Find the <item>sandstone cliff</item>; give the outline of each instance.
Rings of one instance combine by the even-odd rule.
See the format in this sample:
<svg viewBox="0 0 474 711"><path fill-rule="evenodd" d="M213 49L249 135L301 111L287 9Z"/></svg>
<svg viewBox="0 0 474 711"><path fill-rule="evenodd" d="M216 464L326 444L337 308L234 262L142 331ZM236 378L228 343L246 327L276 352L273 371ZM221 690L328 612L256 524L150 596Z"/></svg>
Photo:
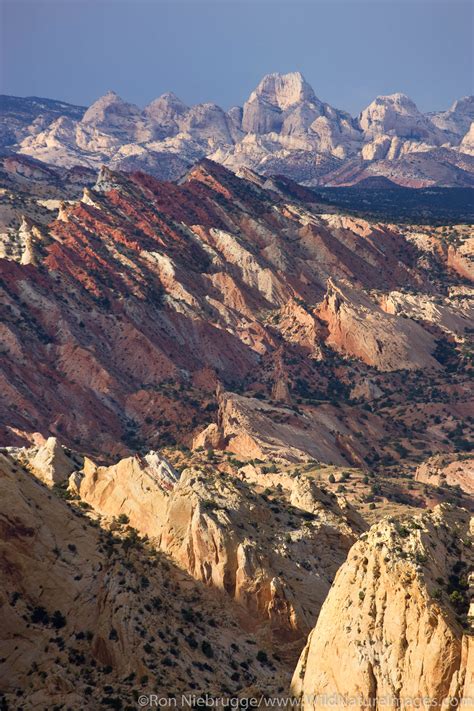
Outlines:
<svg viewBox="0 0 474 711"><path fill-rule="evenodd" d="M246 481L244 470L236 476L206 467L186 468L180 477L163 457L153 452L143 457L127 458L110 467L98 467L86 458L83 470L71 474L68 490L72 500L79 500L110 523L129 523L140 535L148 537L192 577L210 587L221 591L246 608L255 625L267 624L274 635L287 640L301 640L311 627L337 570L356 537L365 527L364 521L346 501L320 489L312 479L299 475L272 490L271 498L261 493L259 481Z"/></svg>
<svg viewBox="0 0 474 711"><path fill-rule="evenodd" d="M343 353L357 357L380 370L384 371L426 368L437 369L441 366L432 356L435 346L435 338L414 321L395 317L383 311L365 293L356 291L348 284L329 280L328 290L319 312L320 318L326 322L329 333L327 343Z"/></svg>
<svg viewBox="0 0 474 711"><path fill-rule="evenodd" d="M138 695L163 692L182 693L240 694L242 689L253 688L255 694L275 693L289 678L292 661L272 657L271 644L264 631L243 626L241 607L215 590L209 590L191 578L128 526L116 524L113 529L73 501L65 502L9 457L0 453L0 567L2 582L0 593L0 686L4 708L51 709L65 704L75 711L87 708L136 706Z"/></svg>
<svg viewBox="0 0 474 711"><path fill-rule="evenodd" d="M208 585L222 590L246 607L250 616L257 620L268 621L274 634L284 639L298 639L305 633L317 614L338 566L358 532L364 530L364 523L351 506L320 490L312 481L298 478L294 481L289 499L275 492L270 500L256 492L254 487L236 478L190 468L184 472L170 499L161 538L161 548L194 577Z"/></svg>
<svg viewBox="0 0 474 711"><path fill-rule="evenodd" d="M167 501L178 479L178 475L170 464L156 452L151 452L143 456L138 455L124 459L109 467L98 467L90 460L86 458L83 470L72 475L70 481L69 490L76 494L99 513L106 516L125 516L133 527L139 530L141 534L153 537L159 536L165 516Z"/></svg>
<svg viewBox="0 0 474 711"><path fill-rule="evenodd" d="M473 523L466 511L444 505L413 519L397 521L388 519L377 524L352 548L346 561L339 571L293 677L292 690L301 700L303 709L325 708L324 695L334 695L334 708L345 708L344 696L355 709L367 708L368 704L381 708L415 699L426 709L430 703L440 706L447 703L449 698L460 700L468 687L472 673L472 645L467 634L470 590L469 585L473 562L472 547Z"/></svg>

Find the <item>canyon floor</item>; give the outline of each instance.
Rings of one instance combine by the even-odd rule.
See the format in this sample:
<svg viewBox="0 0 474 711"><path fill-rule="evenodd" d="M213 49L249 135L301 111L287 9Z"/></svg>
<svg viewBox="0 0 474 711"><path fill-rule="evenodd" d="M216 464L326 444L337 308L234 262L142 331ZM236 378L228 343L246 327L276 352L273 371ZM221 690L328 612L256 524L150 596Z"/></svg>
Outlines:
<svg viewBox="0 0 474 711"><path fill-rule="evenodd" d="M1 351L0 454L0 685L3 709L137 709L143 695L178 700L186 694L247 700L296 699L305 710L328 706L323 697L338 694L336 708L399 705L418 698L424 708L466 702L474 697L473 592L474 478L472 376L473 226L459 192L432 216L426 195L392 198L384 216L381 201L358 190L335 198L278 176L263 177L245 167L236 174L205 158L173 183L143 173L48 166L25 156L1 157L0 234Z"/></svg>

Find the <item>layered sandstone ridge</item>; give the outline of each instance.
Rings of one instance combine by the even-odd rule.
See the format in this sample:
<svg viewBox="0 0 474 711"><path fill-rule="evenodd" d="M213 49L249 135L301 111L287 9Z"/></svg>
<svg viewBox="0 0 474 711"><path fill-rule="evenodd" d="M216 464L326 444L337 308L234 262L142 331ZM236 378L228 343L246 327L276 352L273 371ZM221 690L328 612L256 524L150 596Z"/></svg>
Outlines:
<svg viewBox="0 0 474 711"><path fill-rule="evenodd" d="M210 468L186 468L180 478L162 455L152 452L142 457L127 458L110 467L98 467L86 458L83 469L71 474L68 490L73 499L78 498L107 520L127 522L142 535L150 538L182 568L195 579L226 594L247 609L255 623L266 622L274 634L286 639L301 639L311 627L337 570L356 537L365 527L363 520L345 500L325 493L311 480L301 476L287 482L285 488L270 499L258 493L256 482L246 481L244 470L238 478Z"/></svg>
<svg viewBox="0 0 474 711"><path fill-rule="evenodd" d="M293 482L291 491L267 498L259 495L251 484L236 478L197 469L188 469L183 474L170 499L161 538L161 548L194 577L208 585L222 590L245 607L253 618L268 621L274 634L284 639L297 639L304 635L317 615L337 569L358 533L364 529L364 523L351 506L322 491L313 482L298 478Z"/></svg>
<svg viewBox="0 0 474 711"><path fill-rule="evenodd" d="M444 298L435 296L416 294L406 294L398 292L391 292L382 298L381 307L385 312L406 317L423 322L433 323L446 333L455 336L463 336L473 317L474 310L472 306L474 291L467 288L464 293L458 295L454 294Z"/></svg>
<svg viewBox="0 0 474 711"><path fill-rule="evenodd" d="M280 402L267 403L259 399L228 392L218 391L218 422L210 425L193 439L193 448L215 448L231 452L239 456L274 462L305 462L317 460L339 465L363 463L363 452L357 437L358 428L355 422L353 428L341 420L338 409L329 405L319 408L317 412L297 410Z"/></svg>
<svg viewBox="0 0 474 711"><path fill-rule="evenodd" d="M178 186L140 173L125 174L103 168L95 185L85 190L80 201L60 203L57 215L41 232L44 237L33 244L34 259L23 261L21 250L0 261L2 281L2 342L0 422L3 442L16 446L34 442L37 431L108 465L134 452L156 450L172 442L253 454L256 458L295 461L311 458L328 463L365 465L370 448L405 431L389 414L366 414L349 403L351 392L371 395L357 384L374 380L402 398L408 382L396 378L400 370L422 373L443 387L445 401L465 397L466 387L450 388L445 367L456 368L461 382L469 354L469 330L472 319L466 278L471 236L466 226L455 226L449 235L427 227L410 228L320 211L312 193L286 181L265 181L248 170L241 179L207 159L194 167ZM440 430L431 430L438 452L451 445ZM453 410L455 418L465 417L463 403ZM221 403L215 395L218 382L226 395ZM32 353L39 367L30 368Z"/></svg>
<svg viewBox="0 0 474 711"><path fill-rule="evenodd" d="M465 510L443 505L415 518L398 521L387 519L377 524L353 546L346 561L338 573L293 677L292 689L304 709L324 708L324 695L336 695L335 708L345 708L343 697L347 697L354 708L361 709L370 704L378 708L391 705L390 699L402 704L409 699L419 699L423 708L429 708L429 703L441 706L451 699L459 701L468 690L472 671L472 639L467 636L465 626L469 607L469 579L474 561L472 551L473 521Z"/></svg>
<svg viewBox="0 0 474 711"><path fill-rule="evenodd" d="M115 465L108 467L98 467L89 458L85 459L83 470L75 473L70 478L69 489L102 515L119 517L124 516L129 520L130 524L144 535L155 537L160 535L165 516L169 496L178 480L178 474L165 458L153 451L143 456L137 455L121 460Z"/></svg>
<svg viewBox="0 0 474 711"><path fill-rule="evenodd" d="M329 280L328 290L319 312L320 318L326 322L329 333L328 344L347 355L356 357L383 371L426 368L439 369L440 365L432 356L435 346L435 338L414 321L397 318L383 310L364 293L355 291L349 284Z"/></svg>
<svg viewBox="0 0 474 711"><path fill-rule="evenodd" d="M245 466L235 476L208 466L186 468L180 476L163 455L153 452L126 458L111 466L98 466L86 457L81 469L77 458L75 470L67 479L65 470L60 480L56 477L56 489L72 501L80 501L110 524L128 524L156 545L193 578L224 593L244 607L256 624L267 624L272 633L283 639L300 641L311 628L337 571L351 545L365 528L364 521L347 501L320 488L313 479L302 474L282 479L279 488L273 483L271 497L262 494L260 480L247 475ZM31 450L18 449L7 452L20 464L24 463L39 480L51 484L49 459L31 456ZM56 441L56 449L63 450Z"/></svg>
<svg viewBox="0 0 474 711"><path fill-rule="evenodd" d="M458 455L436 455L419 465L416 470L415 475L415 480L434 486L441 487L445 486L454 487L459 487L468 494L474 495L474 456L469 453L462 457Z"/></svg>

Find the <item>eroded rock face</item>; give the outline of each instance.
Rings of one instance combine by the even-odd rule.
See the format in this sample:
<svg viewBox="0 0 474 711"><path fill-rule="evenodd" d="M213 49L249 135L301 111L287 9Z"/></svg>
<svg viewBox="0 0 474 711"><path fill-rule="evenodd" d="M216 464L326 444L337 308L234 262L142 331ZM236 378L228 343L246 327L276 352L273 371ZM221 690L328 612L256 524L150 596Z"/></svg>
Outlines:
<svg viewBox="0 0 474 711"><path fill-rule="evenodd" d="M277 326L285 339L290 343L296 343L305 349L310 357L320 361L323 358L321 346L323 340L322 325L318 320L313 312L291 299L282 309L281 313Z"/></svg>
<svg viewBox="0 0 474 711"><path fill-rule="evenodd" d="M330 280L327 293L318 314L327 324L329 333L328 344L348 355L355 356L382 371L424 368L439 369L439 364L431 355L435 349L435 338L414 321L395 317L383 311L364 292L357 292L348 285Z"/></svg>
<svg viewBox="0 0 474 711"><path fill-rule="evenodd" d="M39 227L23 215L21 221L18 232L14 234L5 233L0 236L0 258L4 258L14 260L24 265L38 265L37 245L43 240L43 236Z"/></svg>
<svg viewBox="0 0 474 711"><path fill-rule="evenodd" d="M279 132L285 119L284 112L294 106L303 103L311 105L315 108L321 104L310 87L299 72L295 72L286 75L272 74L265 76L245 104L243 108L242 127L244 131L257 134L262 133Z"/></svg>
<svg viewBox="0 0 474 711"><path fill-rule="evenodd" d="M378 97L360 114L359 123L367 138L385 135L408 139L416 141L427 141L435 145L441 138L442 134L430 120L418 110L414 102L404 94L396 93L391 95Z"/></svg>
<svg viewBox="0 0 474 711"><path fill-rule="evenodd" d="M8 453L25 466L39 479L49 486L66 483L71 473L80 467L82 462L81 458L76 455L74 457L67 453L56 437L50 437L46 440L43 439L42 444L28 448L7 448Z"/></svg>
<svg viewBox="0 0 474 711"><path fill-rule="evenodd" d="M155 451L146 455L127 458L110 467L97 466L86 457L82 470L77 467L69 480L69 499L84 503L116 530L117 525L130 526L141 536L147 537L191 576L209 587L220 591L244 607L256 625L263 623L277 636L290 641L301 640L311 627L337 570L355 539L365 528L364 521L344 498L329 494L307 476L282 478L271 499L258 493L259 481L243 470L237 476L206 468L187 468L180 478L164 457ZM44 455L44 446L28 466L40 480L46 481L52 464ZM27 462L28 450L12 450L18 462Z"/></svg>
<svg viewBox="0 0 474 711"><path fill-rule="evenodd" d="M109 467L98 467L90 460L86 458L83 470L72 475L69 487L71 491L79 495L81 499L103 515L114 517L125 516L133 527L139 530L141 534L156 537L160 535L165 516L168 499L178 480L177 473L164 457L153 451L143 456L138 455L124 459Z"/></svg>
<svg viewBox="0 0 474 711"><path fill-rule="evenodd" d="M459 487L468 494L474 495L474 457L467 453L463 458L455 455L436 455L430 458L418 466L415 473L415 479L424 483L439 487L448 486Z"/></svg>
<svg viewBox="0 0 474 711"><path fill-rule="evenodd" d="M148 538L190 575L207 586L220 591L244 607L256 626L263 623L277 636L290 641L301 640L311 627L337 570L355 539L365 528L365 523L343 497L337 497L319 488L312 479L301 475L288 479L271 501L257 492L258 480L247 482L244 468L238 477L203 468L187 468L180 478L163 456L151 451L148 455L127 458L110 467L97 466L86 457L83 468L70 475L68 491L71 499L85 504L114 528L118 525L129 526ZM51 463L43 457L35 460L35 468L29 466L39 479L45 480ZM17 461L27 461L23 451L15 450Z"/></svg>
<svg viewBox="0 0 474 711"><path fill-rule="evenodd" d="M272 505L255 493L253 487L235 478L198 470L189 469L184 472L168 503L167 520L162 530L161 548L194 577L209 586L217 588L245 606L253 618L268 621L275 635L288 639L300 639L316 616L332 577L358 532L364 530L365 523L347 503L323 492L311 481L295 480L291 503L274 500Z"/></svg>
<svg viewBox="0 0 474 711"><path fill-rule="evenodd" d="M474 96L466 96L454 102L452 106L447 111L434 113L430 115L431 121L439 128L443 130L459 136L465 136L474 120Z"/></svg>
<svg viewBox="0 0 474 711"><path fill-rule="evenodd" d="M221 391L218 396L219 411L217 428L207 429L194 440L194 447L205 445L211 435L219 447L240 456L272 461L295 462L315 459L340 465L362 461L360 447L353 431L339 418L337 410L329 406L315 413L310 412L304 413L298 412L282 402L270 404L259 399Z"/></svg>
<svg viewBox="0 0 474 711"><path fill-rule="evenodd" d="M473 316L472 299L472 293L466 293L465 297L461 295L455 298L446 298L432 297L425 295L404 294L399 292L391 292L382 298L380 305L385 312L397 315L401 315L421 322L425 321L435 324L450 335L463 336L469 326Z"/></svg>
<svg viewBox="0 0 474 711"><path fill-rule="evenodd" d="M383 705L383 699L429 699L439 706L450 697L460 700L469 685L472 667L468 667L471 644L459 620L465 621L469 606L468 581L473 562L472 547L473 522L466 511L443 505L426 514L400 522L384 520L370 529L369 533L353 546L346 561L338 573L293 677L292 689L295 696L300 697L303 710L324 708L323 696L335 694L334 708L344 708L343 695L352 698L351 705L357 709L366 708L366 704ZM428 707L428 703L421 701L422 707Z"/></svg>
<svg viewBox="0 0 474 711"><path fill-rule="evenodd" d="M467 154L474 155L474 120L470 126L467 132L463 138L460 145L460 150Z"/></svg>
<svg viewBox="0 0 474 711"><path fill-rule="evenodd" d="M112 134L125 135L129 134L132 139L135 131L135 126L140 117L141 112L138 107L126 102L113 91L109 91L90 106L82 118L82 124L93 127L97 129L105 129Z"/></svg>
<svg viewBox="0 0 474 711"><path fill-rule="evenodd" d="M337 570L355 539L365 528L364 521L344 498L329 494L318 486L313 479L302 475L283 478L270 499L258 493L259 481L243 468L237 477L207 468L187 468L180 478L164 457L155 451L145 455L126 458L111 467L97 466L86 456L82 469L77 465L69 480L69 500L84 503L112 527L131 526L141 536L146 536L193 578L223 593L246 609L254 624L266 623L274 636L291 641L301 640L311 627ZM45 445L34 458L28 450L11 450L18 462L26 462L34 475L45 482L50 474L51 461L43 455L52 448ZM56 483L66 483L64 474ZM29 453L35 467L26 459Z"/></svg>

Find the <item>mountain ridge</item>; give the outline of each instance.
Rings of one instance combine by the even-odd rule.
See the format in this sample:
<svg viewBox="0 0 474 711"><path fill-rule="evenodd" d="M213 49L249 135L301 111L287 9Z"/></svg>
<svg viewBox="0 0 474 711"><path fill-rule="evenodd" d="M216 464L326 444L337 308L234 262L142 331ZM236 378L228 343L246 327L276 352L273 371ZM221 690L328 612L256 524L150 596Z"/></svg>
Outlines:
<svg viewBox="0 0 474 711"><path fill-rule="evenodd" d="M247 382L242 397L219 398L219 430L234 452L250 442L252 425L257 419L265 435L251 441L256 452L303 459L312 456L328 462L361 461L365 455L358 441L361 423L357 418L343 422L332 400L339 353L348 358L347 383L369 378L372 371L384 373L390 390L398 380L400 368L422 367L438 381L439 362L432 357L438 340L458 334L459 325L448 317L447 333L427 320L437 293L448 316L455 308L464 314L464 297L450 296L445 283L460 287L469 277L469 228L453 228L454 242L445 241L442 231L418 225L408 228L342 215L317 203L317 196L301 188L299 197L281 181L267 181L250 172L242 179L221 165L203 158L177 185L142 173L124 173L103 168L96 182L72 200L55 200L43 225L28 217L4 236L1 266L5 298L3 337L8 358L4 370L5 402L0 414L5 442L15 444L31 440L32 430L60 436L69 446L79 437L91 450L126 453L138 437L155 447L156 437L190 443L210 423L205 408L215 402L216 385L231 393L239 382ZM426 304L419 323L385 311L379 301L384 294L414 287ZM286 391L321 404L307 413L283 409L278 404ZM166 384L171 378L190 390L193 407L183 405ZM25 368L27 351L35 353L42 367L35 373ZM79 412L80 423L63 417L65 402ZM322 436L316 442L304 432L309 422ZM374 439L378 440L388 423L375 420ZM239 419L246 436L237 438L231 423ZM363 313L369 313L375 334L368 334ZM163 423L158 432L146 423L156 416ZM278 398L266 410L258 397ZM292 449L285 444L290 431L298 444ZM351 358L357 362L356 372L349 376ZM60 390L51 389L50 382L63 383ZM293 364L300 362L305 370L297 373ZM56 334L58 317L63 327ZM196 406L204 397L204 409Z"/></svg>
<svg viewBox="0 0 474 711"><path fill-rule="evenodd" d="M356 160L363 160L365 174L386 177L399 184L417 187L471 185L474 168L468 164L456 173L456 165L462 157L472 155L471 125L474 121L474 97L462 97L445 111L421 113L410 98L400 93L378 97L355 117L320 100L300 72L286 74L272 73L264 77L242 107L235 106L226 111L211 101L188 106L172 92L167 92L148 103L143 109L124 100L113 91L109 91L84 110L80 107L67 108L62 115L56 105L52 113L39 114L37 105L25 118L17 117L17 128L0 132L0 142L4 149L28 155L52 164L69 168L80 165L98 169L102 163L121 170L144 170L161 179L176 179L191 165L203 157L209 157L234 171L247 167L264 175L279 173L307 185L325 185L329 176ZM419 168L408 167L404 161L408 156L419 157L423 165ZM10 116L0 103L0 125L7 126ZM439 167L436 150L444 149L443 167ZM13 97L13 104L23 100ZM358 182L356 174L351 182Z"/></svg>

